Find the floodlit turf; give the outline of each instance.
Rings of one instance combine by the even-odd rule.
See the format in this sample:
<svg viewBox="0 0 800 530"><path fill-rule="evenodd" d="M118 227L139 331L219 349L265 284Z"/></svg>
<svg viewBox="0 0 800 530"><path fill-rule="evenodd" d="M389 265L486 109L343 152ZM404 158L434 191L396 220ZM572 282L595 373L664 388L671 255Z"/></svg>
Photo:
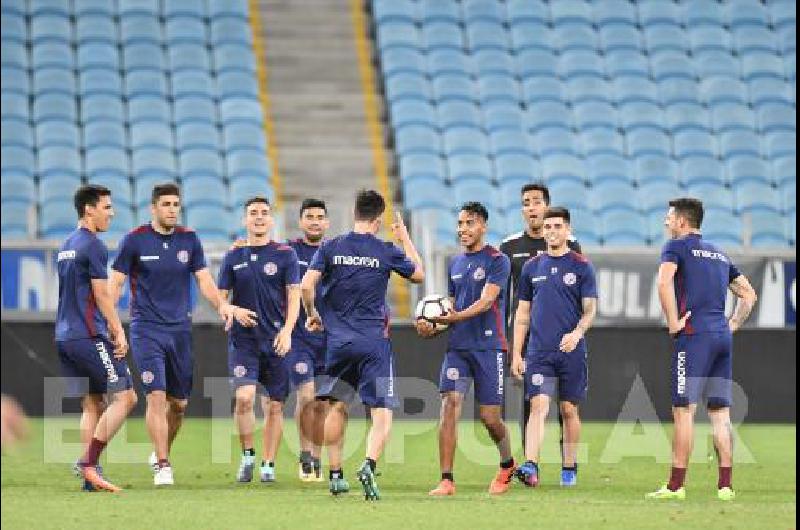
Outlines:
<svg viewBox="0 0 800 530"><path fill-rule="evenodd" d="M156 491L145 460L149 451L141 418L130 421L124 438L113 442L105 475L126 490L120 494L81 493L68 463L45 463L75 459L75 448L59 443L76 441L74 430L59 434L59 426L75 427L75 420L34 421L31 444L2 457L2 528L229 528L586 528L766 528L793 528L796 524L795 425L746 425L739 428L738 456L755 463L738 464L733 471L737 500L727 504L716 499L716 465L708 460L708 448L703 437L688 475L687 500L683 502L646 501L643 496L663 483L668 471L664 444L669 431L653 425L640 426L601 424L584 424L585 455L576 489L564 490L558 486L559 465L555 463L542 464L542 484L534 490L515 483L507 495L492 498L485 492L496 467L496 457L479 424L462 424L461 440L467 451L458 453L455 473L458 492L454 498L433 499L426 494L438 481L438 460L434 422L396 424L386 463L380 461L378 482L385 499L366 504L353 475L363 456L363 436L351 435L347 449L352 453L344 470L353 490L347 497L331 498L325 484L301 484L297 478L294 451L296 434L290 421L285 424L289 439L282 444L275 485L233 484L238 458L235 438L229 432L231 421L188 419L172 453L177 486ZM556 440L548 435L549 460L554 460ZM364 434L363 420L352 424L353 431ZM648 452L661 458L638 456Z"/></svg>

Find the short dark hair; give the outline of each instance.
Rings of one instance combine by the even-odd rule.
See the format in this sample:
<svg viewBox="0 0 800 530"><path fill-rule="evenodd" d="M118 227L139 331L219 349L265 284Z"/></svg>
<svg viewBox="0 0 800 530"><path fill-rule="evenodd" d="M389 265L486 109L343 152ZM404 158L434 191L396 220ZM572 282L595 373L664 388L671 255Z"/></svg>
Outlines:
<svg viewBox="0 0 800 530"><path fill-rule="evenodd" d="M160 197L168 195L174 195L180 197L180 189L176 184L172 183L162 183L154 186L152 191L151 200L152 204L157 204Z"/></svg>
<svg viewBox="0 0 800 530"><path fill-rule="evenodd" d="M80 219L84 216L86 206L96 206L102 196L111 196L111 191L107 188L103 186L94 184L80 186L74 195L74 206Z"/></svg>
<svg viewBox="0 0 800 530"><path fill-rule="evenodd" d="M564 207L549 207L546 211L544 215L544 219L553 218L559 218L563 219L567 224L571 223L571 217L570 213L568 209Z"/></svg>
<svg viewBox="0 0 800 530"><path fill-rule="evenodd" d="M475 215L481 218L484 222L488 222L489 218L489 213L485 206L479 202L467 202L462 205L459 211L464 211Z"/></svg>
<svg viewBox="0 0 800 530"><path fill-rule="evenodd" d="M265 196L256 195L249 198L244 204L244 210L246 211L249 206L256 203L262 203L268 206L272 206L270 202Z"/></svg>
<svg viewBox="0 0 800 530"><path fill-rule="evenodd" d="M524 185L521 189L521 196L530 191L539 191L542 193L545 204L549 206L550 202L550 193L548 188L545 184L541 182L531 183Z"/></svg>
<svg viewBox="0 0 800 530"><path fill-rule="evenodd" d="M701 200L694 198L679 198L669 201L669 206L674 208L677 215L684 217L693 228L698 229L701 227L704 216L704 208Z"/></svg>
<svg viewBox="0 0 800 530"><path fill-rule="evenodd" d="M384 212L386 207L384 198L376 191L372 190L362 190L358 192L355 203L354 215L357 221L373 221L379 218Z"/></svg>
<svg viewBox="0 0 800 530"><path fill-rule="evenodd" d="M323 209L327 215L327 209L326 204L323 200L312 198L308 198L302 201L300 212L301 218L306 210L316 208Z"/></svg>

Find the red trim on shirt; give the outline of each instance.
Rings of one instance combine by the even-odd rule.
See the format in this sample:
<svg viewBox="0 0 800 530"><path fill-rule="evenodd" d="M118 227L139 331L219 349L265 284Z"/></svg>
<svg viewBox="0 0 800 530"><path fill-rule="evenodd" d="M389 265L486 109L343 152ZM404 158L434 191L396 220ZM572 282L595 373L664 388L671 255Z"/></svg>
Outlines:
<svg viewBox="0 0 800 530"><path fill-rule="evenodd" d="M571 250L569 254L574 259L578 262L583 263L588 263L589 261L587 257L573 250Z"/></svg>
<svg viewBox="0 0 800 530"><path fill-rule="evenodd" d="M176 226L174 230L175 233L193 233L194 231L193 229L183 226Z"/></svg>
<svg viewBox="0 0 800 530"><path fill-rule="evenodd" d="M499 305L497 300L495 300L492 305L491 309L495 317L496 325L501 342L501 347L503 351L508 351L508 343L505 334L503 319L499 309Z"/></svg>
<svg viewBox="0 0 800 530"><path fill-rule="evenodd" d="M148 224L144 224L134 229L129 233L132 234L138 234L147 232L152 227Z"/></svg>
<svg viewBox="0 0 800 530"><path fill-rule="evenodd" d="M499 255L503 255L503 253L492 245L486 245L484 248L488 251L489 255L493 257L497 257Z"/></svg>
<svg viewBox="0 0 800 530"><path fill-rule="evenodd" d="M134 266L131 271L129 278L130 278L130 295L129 310L132 317L133 315L133 308L135 303L136 297L137 272Z"/></svg>
<svg viewBox="0 0 800 530"><path fill-rule="evenodd" d="M90 290L88 294L87 300L87 304L85 312L85 316L87 328L90 336L93 337L97 336L97 330L94 323L94 320L96 312L96 304L93 292L90 284Z"/></svg>
<svg viewBox="0 0 800 530"><path fill-rule="evenodd" d="M685 288L683 277L680 271L676 272L676 279L678 286L678 294L679 318L686 314L687 310L687 295ZM696 333L690 321L688 319L684 328L684 332L689 335Z"/></svg>

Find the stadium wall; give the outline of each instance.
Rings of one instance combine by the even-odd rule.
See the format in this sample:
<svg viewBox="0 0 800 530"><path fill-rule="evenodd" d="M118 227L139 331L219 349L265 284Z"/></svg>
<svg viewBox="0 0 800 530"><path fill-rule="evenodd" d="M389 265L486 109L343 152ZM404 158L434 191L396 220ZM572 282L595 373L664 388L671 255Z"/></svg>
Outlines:
<svg viewBox="0 0 800 530"><path fill-rule="evenodd" d="M610 421L618 419L648 421L670 418L669 379L671 341L661 328L627 328L607 327L593 329L589 334L589 396L582 409L584 419ZM795 376L796 372L796 329L745 329L736 334L734 364L735 395L734 418L750 422L796 422ZM58 377L58 360L52 337L52 322L4 322L2 326L2 390L18 398L29 413L37 415L79 411L76 399L60 399L61 381ZM411 326L394 326L393 341L396 357L396 394L402 398L403 406L396 416L401 419L432 419L438 416L438 401L435 388L446 343L445 336L427 342L419 339ZM193 328L196 361L194 394L189 407L189 414L195 416L225 415L230 409L226 357L226 338L218 325L198 324ZM521 386L506 379L507 418L519 417ZM142 415L144 400L140 400L137 413Z"/></svg>

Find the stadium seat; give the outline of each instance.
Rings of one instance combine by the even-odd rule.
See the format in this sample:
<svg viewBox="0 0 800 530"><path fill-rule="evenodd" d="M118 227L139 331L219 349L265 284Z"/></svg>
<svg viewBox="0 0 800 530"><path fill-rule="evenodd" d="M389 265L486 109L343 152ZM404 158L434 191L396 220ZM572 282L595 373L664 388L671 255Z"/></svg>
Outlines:
<svg viewBox="0 0 800 530"><path fill-rule="evenodd" d="M464 126L469 127L481 127L481 115L477 106L472 103L464 101L448 100L437 105L438 121L439 125L443 130L452 127Z"/></svg>
<svg viewBox="0 0 800 530"><path fill-rule="evenodd" d="M533 152L528 135L521 129L513 129L512 128L492 131L489 136L490 142L490 150L493 156L508 154L520 154L532 156Z"/></svg>
<svg viewBox="0 0 800 530"><path fill-rule="evenodd" d="M213 19L219 17L224 17L233 16L245 19L247 19L249 15L248 0L208 0L208 12L209 18Z"/></svg>
<svg viewBox="0 0 800 530"><path fill-rule="evenodd" d="M74 97L75 93L76 82L75 77L72 71L64 68L51 67L34 70L33 75L33 81L34 95L39 96L45 94L63 94Z"/></svg>
<svg viewBox="0 0 800 530"><path fill-rule="evenodd" d="M115 45L108 42L92 42L80 43L77 49L77 62L79 70L84 70L88 68L105 68L111 70L118 70L120 66L120 54Z"/></svg>
<svg viewBox="0 0 800 530"><path fill-rule="evenodd" d="M776 103L766 103L757 108L758 129L764 133L768 133L782 130L791 132L796 130L796 110L793 105Z"/></svg>
<svg viewBox="0 0 800 530"><path fill-rule="evenodd" d="M125 77L125 91L128 98L134 98L144 96L153 96L164 99L168 92L166 76L160 71L147 69L148 70L139 69L132 71L128 71Z"/></svg>
<svg viewBox="0 0 800 530"><path fill-rule="evenodd" d="M787 156L777 159L772 162L773 168L773 176L776 182L779 186L783 186L788 182L796 181L796 155L790 155L792 156Z"/></svg>
<svg viewBox="0 0 800 530"><path fill-rule="evenodd" d="M709 133L696 130L687 130L675 133L673 137L674 145L674 153L677 158L681 159L692 156L699 156L716 157L718 153L715 138Z"/></svg>
<svg viewBox="0 0 800 530"><path fill-rule="evenodd" d="M584 161L576 156L564 153L555 154L543 156L541 160L542 172L545 182L549 185L559 181L570 181L576 184L584 184L586 180L585 176L586 172Z"/></svg>
<svg viewBox="0 0 800 530"><path fill-rule="evenodd" d="M594 51L580 50L569 50L564 52L559 56L558 65L558 71L564 78L568 80L572 77L581 75L588 76L594 76L602 78L606 75L602 67L602 62L598 60L598 56Z"/></svg>
<svg viewBox="0 0 800 530"><path fill-rule="evenodd" d="M509 153L496 156L494 160L497 178L499 182L518 179L527 179L531 181L539 177L541 170L533 157L529 154L515 153Z"/></svg>
<svg viewBox="0 0 800 530"><path fill-rule="evenodd" d="M179 168L181 177L191 182L196 178L212 178L221 181L226 174L222 158L217 150L205 148L195 148L181 151L178 158ZM256 171L250 170L246 161L242 162L240 157L230 157L238 160L237 173L229 173L232 182L240 178L257 178L265 182L269 175L269 168L268 164ZM262 152L248 151L235 152L249 158L263 156Z"/></svg>
<svg viewBox="0 0 800 530"><path fill-rule="evenodd" d="M525 115L523 110L518 104L506 103L495 103L484 107L484 124L485 128L490 134L502 130L510 129L515 131L523 129L525 121Z"/></svg>
<svg viewBox="0 0 800 530"><path fill-rule="evenodd" d="M2 136L1 142L3 146L17 146L32 149L34 144L32 130L27 120L9 119L3 119L0 129Z"/></svg>
<svg viewBox="0 0 800 530"><path fill-rule="evenodd" d="M734 103L720 103L712 107L711 111L714 131L718 133L722 133L739 130L751 130L756 126L756 121L750 109L745 105Z"/></svg>
<svg viewBox="0 0 800 530"><path fill-rule="evenodd" d="M474 52L482 50L490 50L494 49L502 51L506 51L509 47L509 41L507 32L499 22L479 21L466 24L466 39L468 49Z"/></svg>
<svg viewBox="0 0 800 530"><path fill-rule="evenodd" d="M691 155L681 161L681 179L684 184L707 182L719 184L724 184L726 181L724 168L717 158L706 156Z"/></svg>
<svg viewBox="0 0 800 530"><path fill-rule="evenodd" d="M704 79L715 76L720 76L738 79L741 73L740 62L735 59L729 52L718 50L707 50L698 52L694 56L694 63L696 67L696 72L700 79Z"/></svg>
<svg viewBox="0 0 800 530"><path fill-rule="evenodd" d="M158 45L162 43L163 39L161 22L154 15L134 14L120 17L119 25L120 31L120 41L125 46L144 43Z"/></svg>
<svg viewBox="0 0 800 530"><path fill-rule="evenodd" d="M143 120L130 124L130 146L135 150L142 148L157 148L172 149L174 145L173 131L168 122L153 120Z"/></svg>
<svg viewBox="0 0 800 530"><path fill-rule="evenodd" d="M746 181L733 188L736 207L736 211L741 214L761 210L776 213L780 213L782 209L782 202L776 190L768 184L762 182Z"/></svg>
<svg viewBox="0 0 800 530"><path fill-rule="evenodd" d="M782 80L771 78L757 78L749 83L749 99L753 106L757 107L765 103L781 103L785 104L794 103L793 94L791 85Z"/></svg>
<svg viewBox="0 0 800 530"><path fill-rule="evenodd" d="M730 51L733 47L730 33L720 25L706 24L693 24L688 28L690 48L695 53L709 50ZM694 4L706 4L711 5L716 4L713 2L709 3L697 2L688 3L694 8Z"/></svg>
<svg viewBox="0 0 800 530"><path fill-rule="evenodd" d="M739 80L721 76L716 76L701 80L699 93L701 102L710 105L714 105L728 102L733 103L746 104L749 98L746 86Z"/></svg>
<svg viewBox="0 0 800 530"><path fill-rule="evenodd" d="M0 181L2 201L4 205L10 202L20 202L26 204L31 204L35 202L36 196L36 187L33 179L28 176L14 173L4 173ZM5 211L3 216L5 218Z"/></svg>
<svg viewBox="0 0 800 530"><path fill-rule="evenodd" d="M478 77L478 92L481 103L485 105L494 102L510 102L515 103L519 102L521 97L520 88L517 82L513 76L493 74Z"/></svg>
<svg viewBox="0 0 800 530"><path fill-rule="evenodd" d="M614 210L605 212L602 216L601 221L603 228L603 240L606 245L627 246L642 246L646 244L649 234L646 224L641 214L634 211L619 211Z"/></svg>
<svg viewBox="0 0 800 530"><path fill-rule="evenodd" d="M663 216L668 207L668 201L686 195L683 191L674 181L662 180L652 180L645 183L641 183L637 191L635 200L644 214L649 215L659 213Z"/></svg>
<svg viewBox="0 0 800 530"><path fill-rule="evenodd" d="M658 93L661 103L666 106L682 103L683 104L696 104L698 101L698 96L699 88L697 83L694 79L680 78L673 77L664 80L658 84Z"/></svg>
<svg viewBox="0 0 800 530"><path fill-rule="evenodd" d="M124 67L127 73L140 69L163 71L166 67L163 51L160 45L152 42L137 41L123 47L123 59Z"/></svg>
<svg viewBox="0 0 800 530"><path fill-rule="evenodd" d="M493 0L465 0L463 3L464 20L469 24L475 22L490 22L501 23L505 21L506 16L504 6Z"/></svg>
<svg viewBox="0 0 800 530"><path fill-rule="evenodd" d="M507 5L507 10L508 18L511 23L526 22L535 22L544 23L549 22L550 18L548 10L547 4L538 0L508 0Z"/></svg>
<svg viewBox="0 0 800 530"><path fill-rule="evenodd" d="M262 109L258 100L247 98L229 98L221 101L219 105L220 120L224 126L236 122L246 122L258 124L262 124Z"/></svg>
<svg viewBox="0 0 800 530"><path fill-rule="evenodd" d="M210 100L216 96L216 88L208 72L201 70L180 70L171 74L171 92L177 103L183 98L193 98L198 97ZM192 112L188 108L187 112Z"/></svg>
<svg viewBox="0 0 800 530"><path fill-rule="evenodd" d="M407 72L416 73L422 73L426 71L427 67L425 58L418 50L414 49L400 48L402 49L392 49L381 52L381 66L384 76L388 78L395 74ZM429 54L430 61L446 52L446 50L438 50ZM463 58L463 54L459 54ZM446 65L446 62L441 63Z"/></svg>
<svg viewBox="0 0 800 530"><path fill-rule="evenodd" d="M745 81L749 82L755 79L763 77L779 79L783 79L787 73L783 63L775 54L760 52L753 52L743 56L741 61L742 65L742 76Z"/></svg>
<svg viewBox="0 0 800 530"><path fill-rule="evenodd" d="M570 23L555 26L552 33L552 37L557 49L562 52L574 50L585 50L594 51L599 48L599 44L597 35L592 27L584 24Z"/></svg>
<svg viewBox="0 0 800 530"><path fill-rule="evenodd" d="M555 77L558 73L558 65L556 61L556 56L546 50L532 49L521 51L515 58L516 69L523 81L528 77L537 76L546 76Z"/></svg>
<svg viewBox="0 0 800 530"><path fill-rule="evenodd" d="M471 127L452 127L445 130L443 137L444 143L444 152L446 156L465 154L474 154L485 155L489 152L488 140L483 132L479 129Z"/></svg>
<svg viewBox="0 0 800 530"><path fill-rule="evenodd" d="M661 24L666 25L679 25L682 17L678 5L671 2L663 2L659 0L644 0L637 4L639 19L640 24L644 27Z"/></svg>
<svg viewBox="0 0 800 530"><path fill-rule="evenodd" d="M395 151L400 156L423 153L436 155L438 156L442 151L441 139L440 135L435 128L424 125L410 125L397 130L394 137L395 143Z"/></svg>
<svg viewBox="0 0 800 530"><path fill-rule="evenodd" d="M644 55L638 51L623 49L610 52L605 55L605 64L607 73L612 79L621 76L635 76L647 78L650 77L649 64Z"/></svg>
<svg viewBox="0 0 800 530"><path fill-rule="evenodd" d="M0 89L4 93L17 93L26 95L30 93L30 79L26 71L20 68L3 66L0 72Z"/></svg>
<svg viewBox="0 0 800 530"><path fill-rule="evenodd" d="M577 154L580 150L576 144L576 139L573 133L567 129L561 126L553 127L543 127L533 134L533 144L535 152L541 157L559 153L572 155Z"/></svg>
<svg viewBox="0 0 800 530"><path fill-rule="evenodd" d="M760 137L752 130L743 129L739 130L732 130L719 135L720 145L720 154L723 159L727 160L733 157L744 156L752 156L761 157L761 152ZM794 149L794 143L791 148Z"/></svg>
<svg viewBox="0 0 800 530"><path fill-rule="evenodd" d="M76 190L80 187L82 183L80 179L74 176L68 175L53 175L43 182L39 189L39 203L42 211L49 209L52 203L56 203L70 200ZM74 217L73 224L73 228L77 223L77 217Z"/></svg>
<svg viewBox="0 0 800 530"><path fill-rule="evenodd" d="M683 53L688 52L688 40L686 35L680 27L670 24L657 24L644 27L645 46L650 54L655 54L664 51L675 51Z"/></svg>
<svg viewBox="0 0 800 530"><path fill-rule="evenodd" d="M632 27L637 24L635 9L631 9L631 5L626 0L608 0L593 4L593 22L602 28L609 26L615 27L618 26L625 26Z"/></svg>
<svg viewBox="0 0 800 530"><path fill-rule="evenodd" d="M223 99L241 97L257 99L259 94L258 82L255 76L248 72L230 70L217 74L217 93L219 98Z"/></svg>
<svg viewBox="0 0 800 530"><path fill-rule="evenodd" d="M171 150L160 148L143 148L132 151L131 168L136 180L146 177L155 177L166 181L175 179L177 174L175 157Z"/></svg>
<svg viewBox="0 0 800 530"><path fill-rule="evenodd" d="M623 155L625 152L625 146L623 137L615 130L604 128L593 128L593 129L581 131L580 136L581 145L584 156L590 156L598 154L614 154Z"/></svg>
<svg viewBox="0 0 800 530"><path fill-rule="evenodd" d="M600 228L593 213L586 209L576 209L571 212L571 224L572 233L584 247L588 245L601 245Z"/></svg>
<svg viewBox="0 0 800 530"><path fill-rule="evenodd" d="M427 102L415 100L401 100L390 105L391 124L397 129L405 126L416 125L422 125L431 127L435 127L437 123L437 118L435 112L434 107Z"/></svg>
<svg viewBox="0 0 800 530"><path fill-rule="evenodd" d="M787 55L796 51L796 25L780 28L776 30L777 36L777 47L780 54Z"/></svg>
<svg viewBox="0 0 800 530"><path fill-rule="evenodd" d="M786 156L796 156L796 132L792 131L775 131L764 135L764 152L770 159L774 159Z"/></svg>
<svg viewBox="0 0 800 530"><path fill-rule="evenodd" d="M544 101L529 104L526 123L531 131L536 132L545 127L555 127L570 128L573 122L571 113L565 104L559 102L549 101Z"/></svg>
<svg viewBox="0 0 800 530"><path fill-rule="evenodd" d="M652 74L655 81L660 82L665 79L677 77L678 78L695 79L696 75L695 70L695 66L684 53L673 51L666 51L653 56L651 60L652 70ZM700 76L705 78L705 75Z"/></svg>
<svg viewBox="0 0 800 530"><path fill-rule="evenodd" d="M500 203L498 194L498 190L495 186L476 180L467 180L454 183L453 188L455 203L459 205L469 202L480 202L490 211L499 209Z"/></svg>
<svg viewBox="0 0 800 530"><path fill-rule="evenodd" d="M99 184L108 188L111 192L113 205L114 203L115 216L111 226L127 231L133 228L132 215L130 210L133 204L133 189L127 175L109 174L98 173L88 179L90 184Z"/></svg>
<svg viewBox="0 0 800 530"><path fill-rule="evenodd" d="M420 73L403 72L393 76L386 80L385 89L388 103L392 103L402 99L417 99L425 101L429 100L431 95L430 85L427 79Z"/></svg>
<svg viewBox="0 0 800 530"><path fill-rule="evenodd" d="M399 47L406 47L413 48L417 46L420 40L416 26L410 22L388 22L379 25L377 29L377 41L378 49L382 51Z"/></svg>
<svg viewBox="0 0 800 530"><path fill-rule="evenodd" d="M624 104L630 102L640 101L655 104L659 103L659 94L655 84L648 78L637 76L616 76L613 80L613 101L619 104Z"/></svg>
<svg viewBox="0 0 800 530"><path fill-rule="evenodd" d="M79 87L80 95L84 98L97 95L102 95L119 96L122 92L122 81L121 77L117 71L103 68L91 68L80 71L79 78Z"/></svg>
<svg viewBox="0 0 800 530"><path fill-rule="evenodd" d="M743 217L744 224L749 225L751 232L751 246L758 248L785 247L788 243L783 217L772 212L762 211L753 211Z"/></svg>
<svg viewBox="0 0 800 530"><path fill-rule="evenodd" d="M546 24L541 22L527 21L523 22L511 23L510 30L511 46L515 52L519 53L528 49L539 49L549 51L553 51L552 41L550 37L550 31Z"/></svg>
<svg viewBox="0 0 800 530"><path fill-rule="evenodd" d="M146 16L155 17L160 14L159 0L118 0L118 12L121 17Z"/></svg>
<svg viewBox="0 0 800 530"><path fill-rule="evenodd" d="M28 97L14 92L9 92L3 91L0 106L2 110L2 120L11 120L28 121L30 117L30 106Z"/></svg>
<svg viewBox="0 0 800 530"><path fill-rule="evenodd" d="M752 52L758 52L777 53L774 33L765 26L761 27L755 26L743 26L734 29L733 33L734 41L734 46L737 52L742 55Z"/></svg>
<svg viewBox="0 0 800 530"><path fill-rule="evenodd" d="M600 35L601 48L607 53L621 50L626 51L638 51L643 49L643 40L641 32L638 29L631 25L619 23L615 23L602 26L599 31ZM604 2L595 5L606 4Z"/></svg>
<svg viewBox="0 0 800 530"><path fill-rule="evenodd" d="M435 77L432 82L434 99L439 103L452 100L459 100L471 102L477 100L476 88L470 77L465 75L444 74Z"/></svg>
<svg viewBox="0 0 800 530"><path fill-rule="evenodd" d="M713 210L706 212L701 228L703 233L704 239L723 247L739 247L743 244L742 235L742 225L741 218L723 210Z"/></svg>
<svg viewBox="0 0 800 530"><path fill-rule="evenodd" d="M214 46L218 46L226 44L235 44L243 46L252 46L253 39L252 32L249 22L238 17L217 17L211 20L210 27L210 43Z"/></svg>
<svg viewBox="0 0 800 530"><path fill-rule="evenodd" d="M711 121L704 107L697 103L692 103L684 102L682 103L675 103L666 107L665 112L665 116L668 127L674 133L693 130L698 131L711 131Z"/></svg>
<svg viewBox="0 0 800 530"><path fill-rule="evenodd" d="M570 79L566 84L566 93L568 98L573 104L577 104L594 101L598 102L609 103L613 100L611 88L606 80L593 76L577 76Z"/></svg>
<svg viewBox="0 0 800 530"><path fill-rule="evenodd" d="M727 162L727 169L728 179L734 189L744 183L751 181L762 183L771 184L772 182L770 167L764 160L759 157L753 156L736 156Z"/></svg>
<svg viewBox="0 0 800 530"><path fill-rule="evenodd" d="M30 61L28 55L28 51L25 45L21 42L9 41L5 41L5 34L3 34L3 41L2 48L0 48L1 54L2 66L22 69L26 69L30 67Z"/></svg>
<svg viewBox="0 0 800 530"><path fill-rule="evenodd" d="M221 207L227 206L227 190L223 181L218 178L195 176L190 179L187 178L187 185L183 186L181 199L186 208L190 209L196 206L211 206L215 205Z"/></svg>
<svg viewBox="0 0 800 530"><path fill-rule="evenodd" d="M188 71L198 71L203 74L207 74L211 64L209 55L205 45L199 43L187 42L182 42L168 47L167 51L170 67L173 73ZM191 90L193 86L187 86L185 90Z"/></svg>
<svg viewBox="0 0 800 530"><path fill-rule="evenodd" d="M52 176L71 176L79 180L82 171L80 155L78 150L70 147L60 146L52 146L44 147L38 150L37 161L39 179L47 179Z"/></svg>
<svg viewBox="0 0 800 530"><path fill-rule="evenodd" d="M81 122L87 124L93 121L109 120L121 122L125 120L125 113L121 99L117 96L99 94L97 95L86 95L82 97L81 112Z"/></svg>
<svg viewBox="0 0 800 530"><path fill-rule="evenodd" d="M127 178L130 172L130 165L128 156L122 146L106 144L100 144L93 147L87 148L85 156L85 172L90 179L96 179L104 177L108 175L114 175L120 178Z"/></svg>
<svg viewBox="0 0 800 530"><path fill-rule="evenodd" d="M572 108L575 118L574 122L579 129L596 128L618 129L619 123L615 110L610 103L598 101L585 101L580 103L574 104Z"/></svg>
<svg viewBox="0 0 800 530"><path fill-rule="evenodd" d="M556 76L538 76L536 77L530 77L522 81L522 89L525 101L532 103L550 100L558 102L566 101L566 99L562 94L563 89L562 84Z"/></svg>
<svg viewBox="0 0 800 530"><path fill-rule="evenodd" d="M666 121L660 108L654 104L641 101L633 101L620 105L619 110L620 118L624 129L628 132L636 128L650 128L663 130L665 125Z"/></svg>
<svg viewBox="0 0 800 530"><path fill-rule="evenodd" d="M27 27L24 15L24 12L18 13L14 13L6 11L7 6L7 2L3 2L2 25L1 30L4 47L13 41L22 44L27 40Z"/></svg>
<svg viewBox="0 0 800 530"><path fill-rule="evenodd" d="M35 209L31 203L16 201L9 201L2 199L2 209L4 213L2 217L2 227L1 231L3 240L21 240L28 239L29 235L29 225L28 220Z"/></svg>
<svg viewBox="0 0 800 530"><path fill-rule="evenodd" d="M373 17L376 23L380 25L386 22L398 22L415 23L419 18L418 7L417 3L411 0L375 0L372 4Z"/></svg>
<svg viewBox="0 0 800 530"><path fill-rule="evenodd" d="M549 186L549 190L555 204L565 207L571 210L579 210L585 208L589 201L589 190L584 186L577 186L565 181L556 182Z"/></svg>
<svg viewBox="0 0 800 530"><path fill-rule="evenodd" d="M267 179L270 174L270 165L264 153L244 150L239 150L230 154L227 158L227 176L231 179L235 179L241 177L260 177Z"/></svg>
<svg viewBox="0 0 800 530"><path fill-rule="evenodd" d="M634 181L634 175L626 159L620 155L614 154L596 154L586 158L587 178L591 186L601 186L610 181L620 181L630 184Z"/></svg>
<svg viewBox="0 0 800 530"><path fill-rule="evenodd" d="M201 240L210 242L215 241L222 242L230 239L229 229L224 227L234 226L231 221L230 212L222 206L210 205L198 205L194 207L186 209L186 225L190 228L196 231Z"/></svg>
<svg viewBox="0 0 800 530"><path fill-rule="evenodd" d="M46 240L62 240L69 234L74 231L77 225L77 218L72 201L63 199L51 201L46 208L41 208L39 219L40 236ZM67 193L74 193L74 188Z"/></svg>
<svg viewBox="0 0 800 530"><path fill-rule="evenodd" d="M517 68L511 55L504 51L496 49L482 48L473 53L474 70L479 75L489 75L493 74L506 75L515 75ZM520 55L525 56L530 52L527 51Z"/></svg>
<svg viewBox="0 0 800 530"><path fill-rule="evenodd" d="M749 0L735 0L725 4L726 12L726 20L730 26L734 29L744 26L766 26L769 22L768 15L766 9L762 3Z"/></svg>
<svg viewBox="0 0 800 530"><path fill-rule="evenodd" d="M175 177L167 177L156 174L137 176L133 181L134 193L134 205L138 212L138 217L141 223L150 217L150 208L153 186L172 180Z"/></svg>
<svg viewBox="0 0 800 530"><path fill-rule="evenodd" d="M644 186L652 182L661 182L665 181L675 183L679 182L679 169L675 161L666 154L656 154L654 153L637 156L634 163L636 176L636 180L640 186Z"/></svg>
<svg viewBox="0 0 800 530"><path fill-rule="evenodd" d="M399 160L399 167L401 180L405 182L415 180L436 181L445 182L445 171L442 159L438 154L419 152L415 152L402 155Z"/></svg>
<svg viewBox="0 0 800 530"><path fill-rule="evenodd" d="M263 127L252 123L233 123L223 128L224 149L229 153L239 149L263 150L266 143L265 133Z"/></svg>
<svg viewBox="0 0 800 530"><path fill-rule="evenodd" d="M768 6L770 13L770 18L773 25L777 28L782 28L788 26L792 26L796 25L796 5L794 1L788 0L779 0L771 2Z"/></svg>
<svg viewBox="0 0 800 530"><path fill-rule="evenodd" d="M78 129L73 122L57 120L49 120L40 122L36 125L35 132L36 143L38 149L55 146L69 147L77 150L81 144Z"/></svg>
<svg viewBox="0 0 800 530"><path fill-rule="evenodd" d="M731 212L734 210L734 205L733 192L729 189L719 182L714 182L706 181L704 182L690 182L687 187L687 194L691 197L697 198L703 201L705 210L707 211L716 209Z"/></svg>
<svg viewBox="0 0 800 530"><path fill-rule="evenodd" d="M626 211L635 212L637 208L634 202L635 196L635 190L630 184L620 180L609 180L598 184L590 188L590 206L595 213L602 216L607 212L614 211Z"/></svg>
<svg viewBox="0 0 800 530"><path fill-rule="evenodd" d="M274 201L275 195L274 191L268 181L258 178L239 178L230 182L230 203L233 209L234 215L241 211L245 202L250 198L257 195L267 197L269 201Z"/></svg>
<svg viewBox="0 0 800 530"><path fill-rule="evenodd" d="M207 28L201 17L179 15L174 15L167 19L164 29L166 41L170 47L186 43L204 45L207 39Z"/></svg>
<svg viewBox="0 0 800 530"><path fill-rule="evenodd" d="M455 184L459 182L472 179L482 181L487 183L491 180L493 173L491 164L486 156L470 154L453 155L446 159L449 178Z"/></svg>
<svg viewBox="0 0 800 530"><path fill-rule="evenodd" d="M36 124L45 120L55 120L76 121L77 117L77 107L75 97L63 94L48 93L34 98L33 105L33 119Z"/></svg>
<svg viewBox="0 0 800 530"><path fill-rule="evenodd" d="M36 16L31 18L30 25L30 32L31 40L34 45L48 41L69 44L72 38L72 34L70 21L67 16L48 14Z"/></svg>
<svg viewBox="0 0 800 530"><path fill-rule="evenodd" d="M219 132L216 126L208 123L193 121L195 122L188 122L176 127L175 132L175 144L178 150L192 149L195 148L219 150L221 145Z"/></svg>
<svg viewBox="0 0 800 530"><path fill-rule="evenodd" d="M592 14L590 5L584 1L578 0L563 0L559 2L551 4L551 13L552 21L557 25L568 23L575 23L589 25L592 23Z"/></svg>
<svg viewBox="0 0 800 530"><path fill-rule="evenodd" d="M385 68L392 68L391 72L385 75L393 75L397 73L407 72L423 74L426 70L431 77L435 76L449 74L463 75L472 71L471 66L463 50L441 48L428 52L427 57L427 62L422 59L417 51L404 49L400 50L392 50L391 63L385 63Z"/></svg>
<svg viewBox="0 0 800 530"><path fill-rule="evenodd" d="M205 0L184 0L181 2L165 2L162 6L162 14L168 21L174 17L191 17L199 19L204 19L207 15L207 6Z"/></svg>
<svg viewBox="0 0 800 530"><path fill-rule="evenodd" d="M402 187L404 195L404 205L412 211L423 209L446 209L451 207L454 201L452 188L445 185L442 181L435 179L428 179L421 177L416 179L406 180L402 181Z"/></svg>

